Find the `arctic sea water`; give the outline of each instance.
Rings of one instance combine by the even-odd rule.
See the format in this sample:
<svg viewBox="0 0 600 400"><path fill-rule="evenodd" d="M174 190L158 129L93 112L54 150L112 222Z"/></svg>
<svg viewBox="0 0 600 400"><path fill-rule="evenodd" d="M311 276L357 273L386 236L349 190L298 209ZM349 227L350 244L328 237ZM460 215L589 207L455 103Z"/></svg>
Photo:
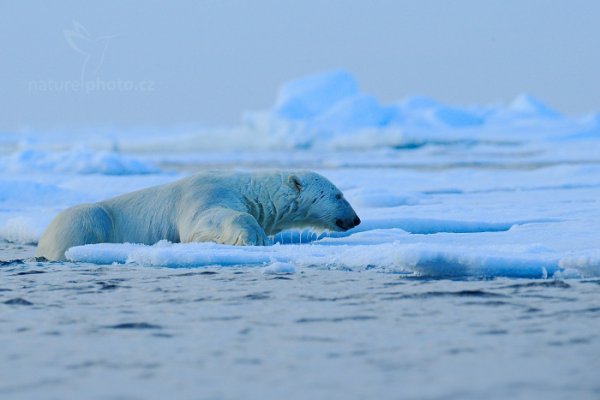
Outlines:
<svg viewBox="0 0 600 400"><path fill-rule="evenodd" d="M240 126L171 132L123 132L100 130L84 137L73 132L2 134L0 167L0 274L0 396L7 398L218 398L478 398L599 398L597 371L600 364L600 253L598 237L600 230L600 118L596 115L566 118L526 94L507 105L450 107L420 96L385 105L361 91L351 75L340 70L292 81L282 87L272 110L245 113ZM58 211L73 204L95 201L147 186L169 182L199 170L216 168L247 170L270 168L303 168L317 170L339 186L364 222L347 233L285 232L275 237L278 244L268 247L235 247L210 244L100 244L71 248L66 263L49 263L33 258L38 237Z"/></svg>

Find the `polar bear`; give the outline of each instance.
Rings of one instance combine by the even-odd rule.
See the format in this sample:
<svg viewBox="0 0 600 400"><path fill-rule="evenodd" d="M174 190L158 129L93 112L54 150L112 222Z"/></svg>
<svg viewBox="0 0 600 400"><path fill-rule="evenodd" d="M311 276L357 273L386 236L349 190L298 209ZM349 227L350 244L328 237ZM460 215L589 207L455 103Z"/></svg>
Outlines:
<svg viewBox="0 0 600 400"><path fill-rule="evenodd" d="M212 242L234 245L270 245L269 236L286 229L308 227L336 231L345 231L358 225L361 220L338 188L323 176L309 171L265 172L260 173L216 172L199 173L174 182L141 190L96 203L78 205L64 210L55 217L39 240L36 256L43 257L49 260L65 260L65 251L74 246L104 242L119 243L123 242L153 244L164 239L173 242Z"/></svg>

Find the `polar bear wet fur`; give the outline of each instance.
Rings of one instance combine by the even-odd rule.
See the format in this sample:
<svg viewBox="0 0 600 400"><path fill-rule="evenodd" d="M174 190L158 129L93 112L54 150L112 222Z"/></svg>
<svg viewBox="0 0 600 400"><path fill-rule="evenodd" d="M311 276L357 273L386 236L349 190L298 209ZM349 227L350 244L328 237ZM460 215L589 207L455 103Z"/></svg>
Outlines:
<svg viewBox="0 0 600 400"><path fill-rule="evenodd" d="M233 172L204 172L167 184L148 188L96 203L78 205L67 209L58 214L45 231L39 242L36 255L51 260L65 260L65 251L74 246L104 242L117 243L123 242L153 244L164 239L173 242L212 242L234 245L264 245L271 244L268 237L286 229L308 227L342 232L360 224L360 219L337 187L321 175L308 171L286 172L245 173Z"/></svg>

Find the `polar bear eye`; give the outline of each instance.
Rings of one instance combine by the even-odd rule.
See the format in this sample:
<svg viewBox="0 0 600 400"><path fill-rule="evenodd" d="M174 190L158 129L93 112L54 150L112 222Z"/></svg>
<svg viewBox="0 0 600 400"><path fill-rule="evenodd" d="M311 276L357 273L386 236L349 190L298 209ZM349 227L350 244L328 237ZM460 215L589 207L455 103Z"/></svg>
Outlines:
<svg viewBox="0 0 600 400"><path fill-rule="evenodd" d="M342 194L336 194L335 198L338 200L340 200L342 196L340 195Z"/></svg>

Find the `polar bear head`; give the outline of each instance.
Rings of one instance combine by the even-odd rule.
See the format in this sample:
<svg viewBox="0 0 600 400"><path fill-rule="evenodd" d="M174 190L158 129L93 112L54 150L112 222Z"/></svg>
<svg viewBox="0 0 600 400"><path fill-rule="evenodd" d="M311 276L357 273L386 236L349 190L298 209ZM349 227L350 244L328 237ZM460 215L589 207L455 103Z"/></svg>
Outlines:
<svg viewBox="0 0 600 400"><path fill-rule="evenodd" d="M287 183L294 197L293 205L291 211L293 218L292 224L296 227L304 226L333 231L346 231L360 224L360 219L341 191L326 178L314 172L303 172L290 173L287 178Z"/></svg>

